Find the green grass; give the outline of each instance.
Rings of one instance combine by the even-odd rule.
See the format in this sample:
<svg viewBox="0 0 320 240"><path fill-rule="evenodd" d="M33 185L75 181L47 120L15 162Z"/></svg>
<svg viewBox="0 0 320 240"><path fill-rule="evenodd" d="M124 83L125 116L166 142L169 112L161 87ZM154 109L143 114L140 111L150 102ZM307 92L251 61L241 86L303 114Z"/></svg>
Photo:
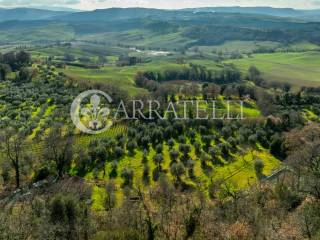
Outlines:
<svg viewBox="0 0 320 240"><path fill-rule="evenodd" d="M209 70L221 70L222 65L221 65L217 63L212 60L204 59L197 59L195 60L191 60L188 62L195 64L201 65L204 66Z"/></svg>
<svg viewBox="0 0 320 240"><path fill-rule="evenodd" d="M269 175L276 169L280 167L280 162L267 151L265 150L261 150L259 151L254 151L253 154L249 152L243 156L236 155L236 161L226 166L222 167L217 167L215 170L214 179L225 179L229 182L236 185L239 188L243 188L249 185L254 183L258 181L254 168L254 159L261 159L265 165L263 173L265 175Z"/></svg>
<svg viewBox="0 0 320 240"><path fill-rule="evenodd" d="M99 139L107 137L113 138L122 133L125 134L126 134L127 130L127 126L125 124L119 123L118 124L114 124L111 128L104 132L96 135L78 135L75 141L77 145L86 146L93 140L95 139ZM79 130L77 128L75 134L79 134Z"/></svg>
<svg viewBox="0 0 320 240"><path fill-rule="evenodd" d="M251 57L242 59L225 61L225 63L231 63L235 65L245 74L246 74L249 67L253 65L257 67L262 73L264 79L270 81L288 82L296 86L320 86L320 52L304 52L300 53L283 53L261 54L256 54Z"/></svg>
<svg viewBox="0 0 320 240"><path fill-rule="evenodd" d="M119 87L121 89L127 91L131 95L135 95L139 93L143 93L147 90L135 87L134 78L138 71L149 71L147 70L156 71L162 71L166 69L179 69L184 67L186 65L180 65L173 62L154 61L154 62L142 64L131 66L120 67L116 66L106 66L99 69L87 69L76 67L67 66L65 69L59 69L69 76L77 80L82 81L92 82L92 83L96 82L108 84Z"/></svg>
<svg viewBox="0 0 320 240"><path fill-rule="evenodd" d="M277 42L265 41L226 41L226 42L220 45L208 46L201 46L197 47L200 52L205 52L203 53L210 52L216 52L220 51L228 53L236 52L243 53L247 53L251 52L260 48L271 49L278 48L281 44ZM196 49L195 48L194 46L191 50L192 50Z"/></svg>
<svg viewBox="0 0 320 240"><path fill-rule="evenodd" d="M208 164L213 170L205 173L201 166L200 159L196 156L194 147L192 146L190 155L195 162L194 172L196 177L195 180L190 179L186 173L182 178L182 180L189 185L201 189L204 193L208 195L208 187L211 181L221 179L225 180L225 183L233 186L233 188L242 189L258 181L254 168L254 159L261 159L265 165L263 173L266 176L270 174L281 166L281 162L270 154L267 150L261 148L253 151L247 150L245 155L235 154L232 161L221 160L226 164L222 166L213 164L209 162ZM116 185L118 190L116 195L119 205L123 198L123 194L121 187L123 180L120 175L123 168L130 167L134 173L134 185L141 185L142 181L143 168L142 159L142 151L137 150L135 156L129 156L127 155L119 161L117 172L118 172L118 176L113 180ZM103 202L102 200L105 194L105 189L103 187L95 185L92 195L93 207L95 210L99 210L103 209ZM170 168L169 147L165 144L163 153L164 159L162 166L163 170L168 170L167 177L172 181L173 177L170 173ZM148 156L148 164L150 168L150 175L151 179L150 186L154 186L155 183L152 179L152 170L156 167L152 159L155 154L155 152L152 148ZM108 180L111 169L111 163L106 163L106 175L104 179L101 169L98 175L99 180ZM93 180L93 173L91 172L86 175L86 177L89 181ZM175 144L174 149L178 150L178 144Z"/></svg>
<svg viewBox="0 0 320 240"><path fill-rule="evenodd" d="M93 60L97 57L101 55L107 57L110 62L114 62L117 55L126 54L133 51L126 48L122 48L114 46L110 46L94 44L77 44L71 46L59 45L39 47L30 48L28 50L34 58L44 58L49 56L53 56L57 58L61 58L67 53L72 55L78 58L83 57L87 57Z"/></svg>
<svg viewBox="0 0 320 240"><path fill-rule="evenodd" d="M229 101L229 105L227 100L223 100L222 96L221 96L219 101L215 101L215 107L216 117L219 118L223 116L223 114L226 118L228 113L228 107L229 109L230 117L232 118L241 117L241 110L243 115L242 117L247 118L254 118L261 117L261 113L256 104L254 101L248 99L243 101L242 107L240 101L241 100L237 101L238 100ZM206 109L208 114L211 118L211 114L213 110L213 103L209 101L207 105L204 101L199 104L199 109Z"/></svg>
<svg viewBox="0 0 320 240"><path fill-rule="evenodd" d="M92 197L91 197L93 202L92 207L93 209L98 211L100 210L104 210L104 206L105 192L103 188L99 187L96 185L95 184L92 188Z"/></svg>
<svg viewBox="0 0 320 240"><path fill-rule="evenodd" d="M120 32L113 32L98 34L93 34L89 35L79 36L79 40L93 40L95 41L100 40L106 42L110 45L116 45L120 42L127 45L140 47L161 49L170 50L174 50L185 47L186 44L194 42L194 40L188 38L183 36L183 29L177 32L171 33L158 33L145 29L132 29L132 30Z"/></svg>
<svg viewBox="0 0 320 240"><path fill-rule="evenodd" d="M49 41L47 40L56 41L70 41L74 39L75 35L73 28L63 23L53 23L46 26L35 27L37 26L31 26L28 28L13 28L8 30L4 30L0 31L0 41L4 41L9 42L12 44L16 43L21 44L24 42L37 41Z"/></svg>
<svg viewBox="0 0 320 240"><path fill-rule="evenodd" d="M146 50L140 53L136 52L127 48L114 47L91 44L93 45L75 45L71 47L63 46L58 46L39 48L30 51L38 57L56 56L61 57L67 52L77 57L89 57L93 62L99 52L110 60L108 65L99 69L87 69L69 66L65 69L60 70L69 76L81 81L89 81L93 82L106 83L117 86L133 95L146 91L143 89L137 88L134 83L135 72L148 70L159 71L172 68L181 68L184 66L175 63L174 56L153 56ZM286 53L282 52L266 54L255 54L250 57L234 60L227 60L223 63L234 64L246 75L248 68L252 65L257 66L266 80L271 81L288 82L296 86L319 86L320 78L320 71L319 67L320 61L320 52L312 51L302 52ZM122 53L126 53L132 55L139 55L150 58L154 61L151 62L132 66L119 67L115 66L116 56ZM260 46L268 47L276 47L277 43L273 42L261 42L234 41L227 42L221 46L229 46L230 51L237 49L246 52ZM215 70L221 69L220 65L208 59L191 59L186 61L206 66L208 69ZM298 43L289 47L300 49L314 49L316 46L309 43ZM212 52L216 46L210 46L206 47L200 47L201 51L208 53ZM168 37L166 34L163 38Z"/></svg>
<svg viewBox="0 0 320 240"><path fill-rule="evenodd" d="M294 51L309 51L320 50L320 46L316 45L312 43L306 42L301 42L299 43L291 44L288 48L289 50Z"/></svg>
<svg viewBox="0 0 320 240"><path fill-rule="evenodd" d="M33 139L36 135L38 131L39 130L41 129L41 125L44 124L45 121L47 117L49 117L54 109L56 108L56 105L50 105L52 106L48 106L45 111L39 122L37 127L35 129L34 128L32 133L29 137L29 139ZM34 115L36 113L34 112L31 114ZM36 110L39 111L41 110Z"/></svg>
<svg viewBox="0 0 320 240"><path fill-rule="evenodd" d="M320 117L310 110L306 109L303 109L302 115L305 120L315 122L320 122Z"/></svg>

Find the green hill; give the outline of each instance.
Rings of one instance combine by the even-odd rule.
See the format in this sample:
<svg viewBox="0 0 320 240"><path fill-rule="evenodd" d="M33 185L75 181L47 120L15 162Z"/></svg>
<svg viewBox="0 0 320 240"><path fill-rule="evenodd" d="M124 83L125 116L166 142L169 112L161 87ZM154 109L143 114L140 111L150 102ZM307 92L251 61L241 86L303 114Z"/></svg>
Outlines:
<svg viewBox="0 0 320 240"><path fill-rule="evenodd" d="M23 10L27 14L22 14L18 17L2 18L6 20L15 19L14 21L0 23L0 42L48 42L77 40L104 41L110 43L110 39L116 39L118 43L130 45L142 45L148 40L148 46L158 46L171 45L170 47L187 48L196 45L204 46L222 44L227 41L266 41L279 42L283 44L294 43L305 41L315 44L320 44L320 23L302 21L265 15L230 13L220 13L183 11L136 8L121 9L116 8L66 14L62 12L53 12L41 10L34 10L38 14L32 14L33 10ZM179 39L172 45L168 42L174 39ZM16 21L26 19L31 21ZM75 34L70 39L70 33Z"/></svg>
<svg viewBox="0 0 320 240"><path fill-rule="evenodd" d="M64 15L69 13L65 11L53 11L41 9L23 8L5 9L1 9L0 7L0 23L1 21L22 20L40 20L49 19L55 17L60 17Z"/></svg>
<svg viewBox="0 0 320 240"><path fill-rule="evenodd" d="M320 82L320 71L318 67L320 63L320 52L304 52L300 53L283 53L261 54L256 54L251 57L237 60L229 60L225 62L231 63L237 66L245 74L250 66L254 65L261 71L264 79L268 81L275 82L287 82L292 84L296 86L319 86Z"/></svg>

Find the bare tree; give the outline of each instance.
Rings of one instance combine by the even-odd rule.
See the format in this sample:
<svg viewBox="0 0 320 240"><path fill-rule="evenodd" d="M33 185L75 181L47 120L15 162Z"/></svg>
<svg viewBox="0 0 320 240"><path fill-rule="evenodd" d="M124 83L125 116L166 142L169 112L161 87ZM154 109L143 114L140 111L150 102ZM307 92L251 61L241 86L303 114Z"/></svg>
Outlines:
<svg viewBox="0 0 320 240"><path fill-rule="evenodd" d="M11 128L4 130L1 135L3 148L6 156L10 162L11 167L14 169L15 173L15 178L16 188L20 188L20 176L21 166L24 156L23 146L24 142L24 137L22 134Z"/></svg>
<svg viewBox="0 0 320 240"><path fill-rule="evenodd" d="M139 186L136 191L137 191L137 195L139 196L139 201L140 201L145 212L145 218L144 220L146 224L147 228L147 239L150 240L154 240L155 238L155 233L157 229L157 225L154 221L152 216L152 212L149 207L147 203L147 201L143 192Z"/></svg>
<svg viewBox="0 0 320 240"><path fill-rule="evenodd" d="M58 175L58 179L62 177L67 168L70 164L72 158L73 148L73 139L72 134L65 130L61 124L56 124L51 130L45 140L45 149L44 154L47 159L52 161L55 163L56 169Z"/></svg>

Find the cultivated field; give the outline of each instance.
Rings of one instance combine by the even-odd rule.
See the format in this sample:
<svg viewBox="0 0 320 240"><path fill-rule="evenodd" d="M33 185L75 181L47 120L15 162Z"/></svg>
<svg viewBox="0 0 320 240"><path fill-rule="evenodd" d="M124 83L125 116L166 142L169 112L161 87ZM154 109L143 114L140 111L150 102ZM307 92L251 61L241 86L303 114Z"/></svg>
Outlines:
<svg viewBox="0 0 320 240"><path fill-rule="evenodd" d="M68 66L64 69L59 69L63 72L68 76L80 81L92 82L92 83L96 82L113 85L118 87L123 90L127 91L130 95L134 95L145 92L145 89L142 89L135 86L134 79L135 76L138 71L160 71L170 69L180 69L184 67L184 64L178 64L170 62L159 62L155 61L155 62L130 66L120 67L113 65L106 66L99 69L84 69L84 68Z"/></svg>
<svg viewBox="0 0 320 240"><path fill-rule="evenodd" d="M287 82L293 85L298 86L320 86L320 52L310 51L312 52L286 53L256 54L251 57L235 60L229 60L225 63L231 63L235 65L244 73L246 73L249 67L253 65L257 67L261 71L263 76L265 80L272 81Z"/></svg>

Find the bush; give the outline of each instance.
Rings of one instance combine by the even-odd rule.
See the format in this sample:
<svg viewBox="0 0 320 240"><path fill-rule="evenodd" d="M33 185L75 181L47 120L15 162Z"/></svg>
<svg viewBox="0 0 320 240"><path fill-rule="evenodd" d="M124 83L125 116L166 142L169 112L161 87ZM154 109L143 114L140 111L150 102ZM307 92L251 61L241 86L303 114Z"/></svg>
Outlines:
<svg viewBox="0 0 320 240"><path fill-rule="evenodd" d="M286 185L282 183L278 183L275 187L275 194L277 198L285 209L289 211L295 209L301 204L302 200L301 196L295 191Z"/></svg>
<svg viewBox="0 0 320 240"><path fill-rule="evenodd" d="M119 159L120 158L124 155L124 150L120 147L116 147L114 151L115 158Z"/></svg>
<svg viewBox="0 0 320 240"><path fill-rule="evenodd" d="M131 186L133 182L133 178L134 174L132 170L133 169L128 168L124 168L122 171L121 176L124 180L124 181L123 185L126 186Z"/></svg>
<svg viewBox="0 0 320 240"><path fill-rule="evenodd" d="M256 161L255 159L254 165L255 171L258 178L261 178L263 175L264 164L262 160L258 159Z"/></svg>
<svg viewBox="0 0 320 240"><path fill-rule="evenodd" d="M36 172L34 178L34 182L37 182L45 179L50 175L50 171L48 167L44 167L42 168L37 171Z"/></svg>
<svg viewBox="0 0 320 240"><path fill-rule="evenodd" d="M66 222L67 218L66 213L66 208L65 203L61 195L57 195L59 196L54 197L50 205L50 217L51 221L55 224L57 223L61 223Z"/></svg>
<svg viewBox="0 0 320 240"><path fill-rule="evenodd" d="M134 240L143 240L146 238L140 234L137 230L129 229L116 229L118 230L113 230L102 232L97 233L95 237L93 237L93 240Z"/></svg>
<svg viewBox="0 0 320 240"><path fill-rule="evenodd" d="M161 154L163 152L163 148L162 144L158 144L155 149L157 153L157 154Z"/></svg>

